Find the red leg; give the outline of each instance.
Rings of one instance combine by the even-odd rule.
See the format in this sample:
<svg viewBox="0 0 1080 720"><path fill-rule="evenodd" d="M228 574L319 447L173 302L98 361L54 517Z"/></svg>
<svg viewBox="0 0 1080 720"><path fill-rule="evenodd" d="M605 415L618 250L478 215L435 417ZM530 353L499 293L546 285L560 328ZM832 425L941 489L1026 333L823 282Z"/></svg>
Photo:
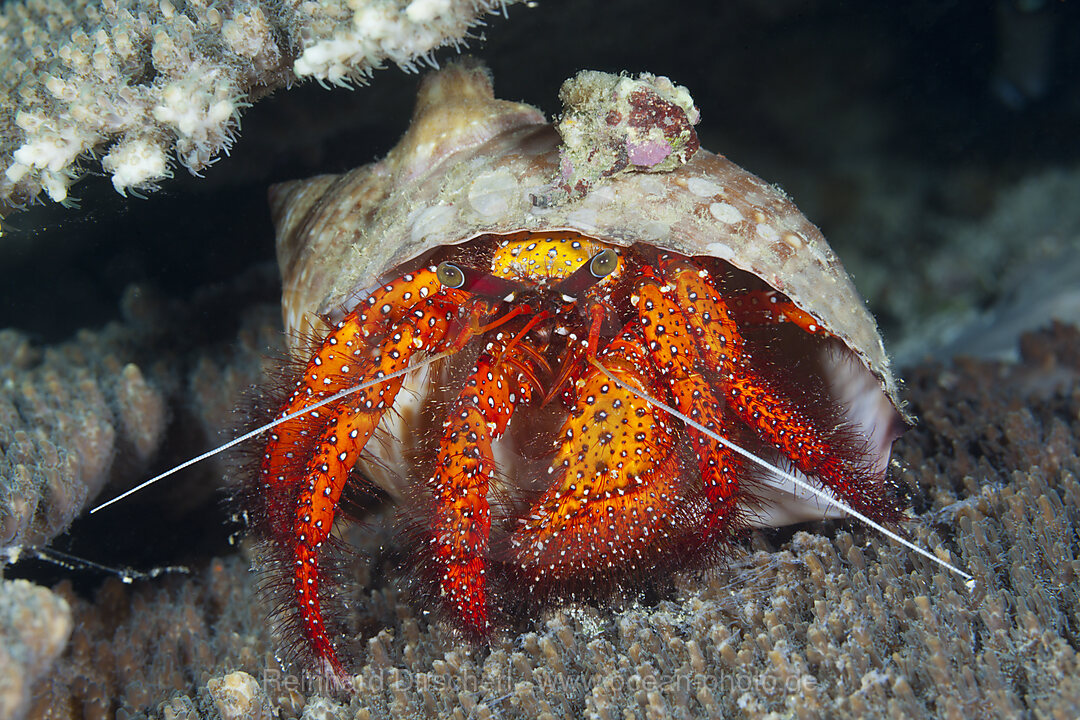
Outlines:
<svg viewBox="0 0 1080 720"><path fill-rule="evenodd" d="M344 677L345 673L323 620L320 595L323 577L319 562L319 551L330 535L339 500L349 474L386 410L392 405L402 381L396 378L349 397L342 403L324 410L329 419L314 444L314 452L309 455L305 477L296 500L293 533L293 578L300 623L306 639L318 657L327 663L337 676ZM388 373L405 367L412 354L413 341L420 337L414 326L406 325L398 328L380 350L379 368Z"/></svg>
<svg viewBox="0 0 1080 720"><path fill-rule="evenodd" d="M844 435L846 428L826 426L780 394L752 368L745 355L742 337L732 311L716 290L693 265L672 263L665 271L701 356L716 377L723 396L733 411L767 443L775 447L801 471L817 479L858 510L878 519L892 519L896 511L888 500L884 484L864 461L855 441Z"/></svg>
<svg viewBox="0 0 1080 720"><path fill-rule="evenodd" d="M730 431L724 420L725 409L698 368L697 351L692 334L670 290L666 295L654 280L647 280L638 288L638 311L646 345L661 377L669 387L678 410L717 434L728 435ZM738 455L695 428L687 427L702 481L702 488L708 508L696 533L699 547L712 549L717 544L713 541L726 539L739 524L739 480L742 464Z"/></svg>
<svg viewBox="0 0 1080 720"><path fill-rule="evenodd" d="M264 482L272 511L265 520L269 537L292 577L293 591L281 604L286 622L294 622L306 645L335 675L344 676L344 670L323 620L321 601L323 574L319 561L321 548L329 538L340 497L349 473L386 410L392 405L403 380L395 378L370 387L283 424L268 442L263 461ZM418 304L392 330L379 337L378 344L364 337L364 330L371 330L372 322L359 310L346 315L309 363L302 385L288 401L283 413L291 413L343 388L353 386L407 367L417 348L436 352L444 347L457 308L445 302L428 300Z"/></svg>
<svg viewBox="0 0 1080 720"><path fill-rule="evenodd" d="M490 510L487 497L490 479L495 468L491 442L504 433L516 407L532 398L531 383L510 363L499 362L505 348L501 347L488 349L477 361L464 388L449 411L430 484L434 498L433 529L429 540L434 572L441 602L471 636L486 636L490 630L486 575L488 567L488 546L490 531Z"/></svg>
<svg viewBox="0 0 1080 720"><path fill-rule="evenodd" d="M309 361L293 392L278 413L277 418L287 416L360 382L374 369L369 359L363 356L372 346L371 335L392 326L420 304L429 304L441 286L432 267L393 281L382 287L338 323ZM265 446L260 475L263 487L251 498L260 500L269 534L277 541L287 541L292 532L293 506L298 479L314 449L317 436L331 409L327 408L311 418L302 418L280 425L272 431ZM448 304L443 307L443 316L438 322L449 323L452 307ZM434 322L429 316L424 322ZM436 308L431 306L428 315Z"/></svg>

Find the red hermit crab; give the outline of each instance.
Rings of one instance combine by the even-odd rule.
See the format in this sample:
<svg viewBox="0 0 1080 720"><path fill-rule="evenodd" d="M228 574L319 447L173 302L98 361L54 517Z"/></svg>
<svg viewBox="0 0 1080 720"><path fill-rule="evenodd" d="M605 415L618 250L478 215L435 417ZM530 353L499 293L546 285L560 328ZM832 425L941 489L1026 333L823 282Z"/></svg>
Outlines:
<svg viewBox="0 0 1080 720"><path fill-rule="evenodd" d="M698 146L690 95L664 78L581 73L562 87L566 112L556 129L533 107L494 99L487 71L466 61L424 79L410 130L385 160L349 173L278 186L272 192L284 286L284 316L304 368L279 413L246 497L280 590L276 615L317 663L342 676L328 574L335 519L347 487L374 481L403 504L422 598L468 635L483 637L513 609L555 597L598 594L653 574L702 564L743 527L825 517L836 511L732 448L732 444L804 478L873 520L896 520L902 511L885 476L892 442L905 425L876 325L822 236L776 188Z"/></svg>

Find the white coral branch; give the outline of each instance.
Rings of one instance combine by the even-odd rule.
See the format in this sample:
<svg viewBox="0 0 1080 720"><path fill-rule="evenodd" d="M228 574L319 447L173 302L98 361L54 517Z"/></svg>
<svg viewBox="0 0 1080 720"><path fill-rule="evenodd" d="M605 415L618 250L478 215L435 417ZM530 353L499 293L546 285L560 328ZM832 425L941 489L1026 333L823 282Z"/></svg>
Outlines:
<svg viewBox="0 0 1080 720"><path fill-rule="evenodd" d="M306 77L343 86L361 80L388 62L412 71L442 45L460 45L484 15L501 11L518 0L291 0L284 2L186 0L24 0L5 3L0 14L0 80L7 93L0 103L0 205L17 206L35 199L43 189L53 201L64 202L72 185L96 156L118 192L153 189L156 183L170 176L174 160L196 175L234 142L241 110L268 93Z"/></svg>

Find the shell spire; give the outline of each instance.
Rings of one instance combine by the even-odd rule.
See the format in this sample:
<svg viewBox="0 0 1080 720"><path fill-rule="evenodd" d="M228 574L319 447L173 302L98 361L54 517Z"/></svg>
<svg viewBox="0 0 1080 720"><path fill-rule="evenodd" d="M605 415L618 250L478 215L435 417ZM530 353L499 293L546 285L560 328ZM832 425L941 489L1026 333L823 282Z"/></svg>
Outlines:
<svg viewBox="0 0 1080 720"><path fill-rule="evenodd" d="M420 86L410 127L396 147L390 153L385 161L399 181L408 181L439 163L451 154L479 145L508 130L527 125L543 125L548 121L540 110L528 104L495 99L490 70L474 59L466 58L424 78Z"/></svg>
<svg viewBox="0 0 1080 720"><path fill-rule="evenodd" d="M447 157L469 151L512 129L547 125L543 112L528 104L495 99L490 71L475 59L465 58L425 77L421 83L410 127L385 159L340 175L324 175L310 180L281 183L270 188L269 202L277 233L276 250L283 283L283 320L289 331L309 329L311 310L318 307L344 266L358 264L351 245L369 234L375 213L384 199L442 164ZM321 309L327 312L340 302L340 298Z"/></svg>

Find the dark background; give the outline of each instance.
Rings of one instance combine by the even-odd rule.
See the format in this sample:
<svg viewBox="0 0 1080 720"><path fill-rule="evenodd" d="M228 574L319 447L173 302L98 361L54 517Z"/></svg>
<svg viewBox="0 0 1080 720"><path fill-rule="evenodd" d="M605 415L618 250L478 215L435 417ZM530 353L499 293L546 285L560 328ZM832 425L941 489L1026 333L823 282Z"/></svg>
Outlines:
<svg viewBox="0 0 1080 720"><path fill-rule="evenodd" d="M990 209L1001 186L1042 168L1075 164L1080 151L1075 132L1080 125L1080 11L1074 2L1046 2L1036 12L1050 29L1020 41L1043 47L1047 69L1039 74L1046 91L1022 102L1009 101L995 88L1009 72L1000 61L1018 21L997 19L1012 3L935 2L887 3L777 0L770 2L580 2L545 0L530 7L515 4L477 29L469 50L492 66L499 96L528 101L555 115L560 82L580 69L661 73L689 87L703 114L699 130L703 144L786 189L845 259L874 238L859 218L864 208L916 190L928 213L973 220ZM181 168L150 198L118 197L105 177L87 177L73 188L78 210L46 205L6 218L0 248L0 327L18 327L43 344L62 340L80 328L97 327L117 316L120 297L130 283L153 287L168 296L183 297L208 283L224 283L255 263L272 261L272 235L264 189L271 182L323 172L340 172L384 154L404 130L418 77L392 68L377 72L367 88L325 90L311 82L259 102L244 114L240 136L231 153L196 180ZM857 262L853 273L889 335L897 321L880 289L860 282ZM918 262L921 247L944 241L931 227L911 227L902 235L912 262ZM456 53L443 49L436 56L444 63Z"/></svg>

